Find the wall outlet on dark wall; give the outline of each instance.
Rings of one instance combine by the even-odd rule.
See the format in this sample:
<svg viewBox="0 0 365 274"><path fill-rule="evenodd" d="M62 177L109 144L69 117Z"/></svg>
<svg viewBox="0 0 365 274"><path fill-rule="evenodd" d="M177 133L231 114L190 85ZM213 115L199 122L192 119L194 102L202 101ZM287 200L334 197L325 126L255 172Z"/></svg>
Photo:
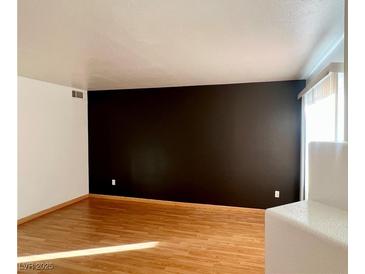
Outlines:
<svg viewBox="0 0 365 274"><path fill-rule="evenodd" d="M87 98L88 104L89 152L89 188L95 194L116 195L175 201L259 208L266 208L299 201L301 105L296 96L305 86L305 81L283 81L224 85L102 91L88 91ZM118 186L105 183L111 175L124 183ZM286 194L273 199L273 189Z"/></svg>

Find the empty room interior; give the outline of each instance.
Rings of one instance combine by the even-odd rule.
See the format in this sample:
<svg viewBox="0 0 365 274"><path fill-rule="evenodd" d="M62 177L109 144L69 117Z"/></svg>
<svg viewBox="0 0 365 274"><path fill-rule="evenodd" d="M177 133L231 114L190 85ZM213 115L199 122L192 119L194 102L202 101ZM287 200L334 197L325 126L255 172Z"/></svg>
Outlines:
<svg viewBox="0 0 365 274"><path fill-rule="evenodd" d="M348 273L347 143L347 3L343 0L202 0L124 0L18 0L17 21L18 35L18 166L17 207L17 273L197 273L340 274Z"/></svg>

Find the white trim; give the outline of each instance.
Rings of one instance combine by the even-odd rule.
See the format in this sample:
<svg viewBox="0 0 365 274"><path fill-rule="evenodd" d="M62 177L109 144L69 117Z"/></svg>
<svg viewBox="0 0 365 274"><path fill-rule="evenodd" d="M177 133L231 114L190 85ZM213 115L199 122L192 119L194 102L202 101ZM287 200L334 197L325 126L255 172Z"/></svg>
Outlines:
<svg viewBox="0 0 365 274"><path fill-rule="evenodd" d="M306 126L305 117L305 107L304 96L301 102L301 144L300 163L300 200L305 200L305 166L306 154L305 156L306 148L306 143L305 139L306 133L305 124Z"/></svg>
<svg viewBox="0 0 365 274"><path fill-rule="evenodd" d="M339 117L338 108L338 74L336 74L334 78L333 76L331 83L333 91L334 90L336 90L335 95L335 139L337 143L339 137L338 134L339 128L338 121ZM343 141L342 139L341 141Z"/></svg>

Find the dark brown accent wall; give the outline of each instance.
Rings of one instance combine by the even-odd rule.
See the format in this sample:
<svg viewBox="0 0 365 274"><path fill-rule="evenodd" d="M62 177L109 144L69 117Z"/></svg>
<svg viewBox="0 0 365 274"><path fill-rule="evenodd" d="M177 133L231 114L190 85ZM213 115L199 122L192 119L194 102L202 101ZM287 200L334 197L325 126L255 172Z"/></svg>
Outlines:
<svg viewBox="0 0 365 274"><path fill-rule="evenodd" d="M266 208L299 200L300 138L300 103L297 99L297 94L304 88L305 80L291 81L222 85L145 89L102 91L88 91L89 155L89 172L90 192L94 193L179 201L241 206L243 207ZM280 190L280 199L274 199L274 190ZM112 186L111 179L116 179L116 185Z"/></svg>

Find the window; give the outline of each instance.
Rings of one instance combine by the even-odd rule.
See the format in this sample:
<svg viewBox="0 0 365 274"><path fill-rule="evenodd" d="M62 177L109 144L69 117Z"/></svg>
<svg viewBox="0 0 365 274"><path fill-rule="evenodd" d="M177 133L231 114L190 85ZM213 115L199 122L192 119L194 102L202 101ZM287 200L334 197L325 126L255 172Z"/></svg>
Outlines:
<svg viewBox="0 0 365 274"><path fill-rule="evenodd" d="M344 73L337 73L331 72L306 93L302 97L303 110L302 159L304 166L302 170L304 182L304 198L308 197L308 156L308 145L310 142L317 141L340 142L344 141L344 109L345 105L344 98Z"/></svg>

